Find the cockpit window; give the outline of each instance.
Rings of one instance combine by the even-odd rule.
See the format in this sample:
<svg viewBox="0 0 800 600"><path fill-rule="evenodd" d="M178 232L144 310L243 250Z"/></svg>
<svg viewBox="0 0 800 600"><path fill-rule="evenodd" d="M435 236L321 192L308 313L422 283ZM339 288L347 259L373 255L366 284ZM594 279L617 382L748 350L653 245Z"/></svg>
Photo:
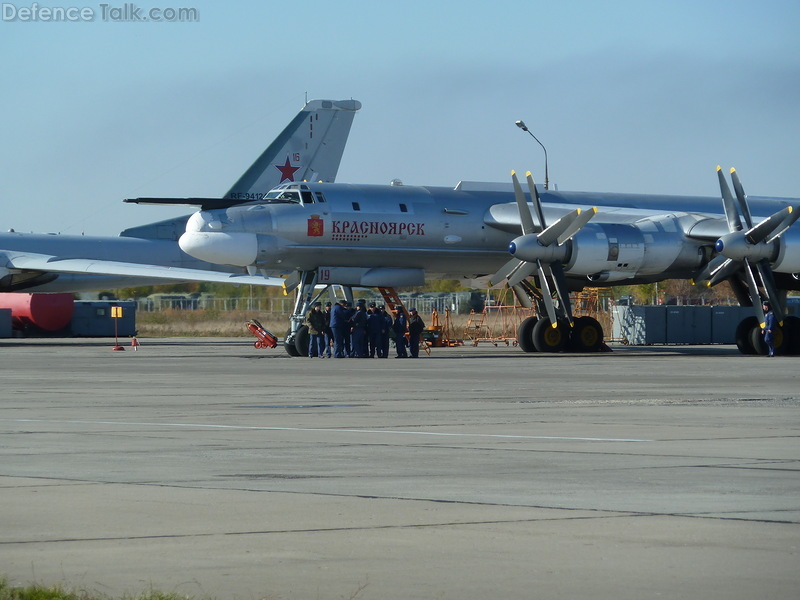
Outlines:
<svg viewBox="0 0 800 600"><path fill-rule="evenodd" d="M269 203L300 203L300 193L296 190L290 190L284 189L282 190L273 190L267 194L265 200Z"/></svg>

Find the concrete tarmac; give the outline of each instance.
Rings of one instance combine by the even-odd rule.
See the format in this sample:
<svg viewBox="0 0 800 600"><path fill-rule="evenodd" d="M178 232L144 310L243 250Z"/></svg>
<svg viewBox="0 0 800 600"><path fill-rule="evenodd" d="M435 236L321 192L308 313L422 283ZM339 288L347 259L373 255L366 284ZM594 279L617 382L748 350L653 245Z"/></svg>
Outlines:
<svg viewBox="0 0 800 600"><path fill-rule="evenodd" d="M112 352L110 340L4 340L0 344L0 575L15 585L39 583L116 596L155 590L203 599L449 599L546 598L797 599L800 595L800 359L740 356L734 347L616 347L613 353L586 355L527 355L515 348L484 346L434 350L432 356L415 360L289 358L282 349L256 350L244 339L143 339L140 351Z"/></svg>

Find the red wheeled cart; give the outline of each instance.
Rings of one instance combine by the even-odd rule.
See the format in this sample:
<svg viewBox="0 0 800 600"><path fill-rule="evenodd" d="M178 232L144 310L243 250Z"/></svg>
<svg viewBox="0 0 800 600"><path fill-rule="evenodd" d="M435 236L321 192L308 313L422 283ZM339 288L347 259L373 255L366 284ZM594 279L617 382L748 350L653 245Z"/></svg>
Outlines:
<svg viewBox="0 0 800 600"><path fill-rule="evenodd" d="M249 321L245 324L248 329L258 340L254 343L254 347L258 349L275 348L277 347L278 341L277 337L263 327L259 321L254 319Z"/></svg>

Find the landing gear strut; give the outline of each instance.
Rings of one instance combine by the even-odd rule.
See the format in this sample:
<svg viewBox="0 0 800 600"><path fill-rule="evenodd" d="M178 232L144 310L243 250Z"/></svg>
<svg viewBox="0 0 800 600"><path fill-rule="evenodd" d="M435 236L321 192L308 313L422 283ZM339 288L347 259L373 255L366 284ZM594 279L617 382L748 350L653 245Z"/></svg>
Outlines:
<svg viewBox="0 0 800 600"><path fill-rule="evenodd" d="M304 323L306 315L316 301L328 292L333 300L331 285L327 285L315 295L315 288L318 280L317 271L299 271L286 280L290 284L286 286L287 292L296 290L296 297L293 311L290 317L290 326L286 333L284 340L284 348L291 357L306 356L308 352L309 340L309 334L308 327ZM353 299L352 286L343 286L345 298L352 303Z"/></svg>

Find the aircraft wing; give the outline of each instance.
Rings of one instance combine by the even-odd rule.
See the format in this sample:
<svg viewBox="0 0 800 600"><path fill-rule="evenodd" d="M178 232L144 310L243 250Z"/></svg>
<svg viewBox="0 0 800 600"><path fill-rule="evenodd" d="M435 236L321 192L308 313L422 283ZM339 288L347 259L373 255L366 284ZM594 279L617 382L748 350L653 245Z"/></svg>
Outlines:
<svg viewBox="0 0 800 600"><path fill-rule="evenodd" d="M185 268L131 263L98 259L76 258L61 258L56 256L33 253L0 252L0 266L7 271L12 270L80 274L107 275L159 279L167 281L195 281L266 286L283 286L284 278L253 276L242 273L228 273Z"/></svg>

